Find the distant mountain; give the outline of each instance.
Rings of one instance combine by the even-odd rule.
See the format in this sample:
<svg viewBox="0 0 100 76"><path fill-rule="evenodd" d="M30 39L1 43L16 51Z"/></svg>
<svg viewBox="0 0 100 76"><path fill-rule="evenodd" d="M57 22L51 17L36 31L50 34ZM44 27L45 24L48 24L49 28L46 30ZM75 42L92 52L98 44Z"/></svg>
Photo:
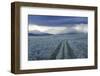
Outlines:
<svg viewBox="0 0 100 76"><path fill-rule="evenodd" d="M51 35L53 34L43 33L45 34L40 34L28 33L29 36L44 36Z"/></svg>
<svg viewBox="0 0 100 76"><path fill-rule="evenodd" d="M71 32L67 33L63 33L58 35L67 35L78 34L86 34L88 33L80 32Z"/></svg>
<svg viewBox="0 0 100 76"><path fill-rule="evenodd" d="M44 33L46 32L41 32L37 30L33 30L35 31L29 31L28 34L30 36L43 36L52 35L54 34Z"/></svg>

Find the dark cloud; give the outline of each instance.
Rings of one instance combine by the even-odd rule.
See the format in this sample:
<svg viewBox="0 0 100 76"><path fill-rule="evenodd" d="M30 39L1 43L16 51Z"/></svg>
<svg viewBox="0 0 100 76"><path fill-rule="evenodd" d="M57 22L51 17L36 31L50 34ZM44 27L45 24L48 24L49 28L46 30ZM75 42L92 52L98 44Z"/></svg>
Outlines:
<svg viewBox="0 0 100 76"><path fill-rule="evenodd" d="M68 16L51 16L37 15L29 15L28 18L28 24L34 24L42 26L42 25L45 26L64 26L62 25L67 26L69 23L70 25L70 26L74 24L88 24L88 18L86 17L82 17Z"/></svg>

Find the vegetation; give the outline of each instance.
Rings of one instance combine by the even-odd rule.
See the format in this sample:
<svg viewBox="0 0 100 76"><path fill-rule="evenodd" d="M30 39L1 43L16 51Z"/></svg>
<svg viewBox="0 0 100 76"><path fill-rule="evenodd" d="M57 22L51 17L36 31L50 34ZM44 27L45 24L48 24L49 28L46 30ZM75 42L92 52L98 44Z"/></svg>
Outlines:
<svg viewBox="0 0 100 76"><path fill-rule="evenodd" d="M29 36L28 41L28 60L44 60L59 59L67 59L82 58L87 58L88 56L88 50L87 52L88 48L88 44L87 46L88 38L86 37L88 37L86 33L75 33L77 34L73 33L75 34L68 34L58 35L54 35L38 36Z"/></svg>

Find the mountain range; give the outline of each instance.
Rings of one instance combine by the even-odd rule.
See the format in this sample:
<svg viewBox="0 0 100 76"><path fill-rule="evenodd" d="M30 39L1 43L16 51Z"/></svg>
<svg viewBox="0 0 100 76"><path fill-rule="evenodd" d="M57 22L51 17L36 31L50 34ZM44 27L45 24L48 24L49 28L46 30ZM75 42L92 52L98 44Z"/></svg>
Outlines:
<svg viewBox="0 0 100 76"><path fill-rule="evenodd" d="M32 31L29 31L28 34L30 36L42 36L55 35L60 35L71 34L75 34L82 33L84 32L80 32L73 30L74 31L65 32L57 34L52 34L47 32L43 32L36 30Z"/></svg>
<svg viewBox="0 0 100 76"><path fill-rule="evenodd" d="M35 30L33 31L29 31L28 34L30 36L43 36L50 35L54 35L49 33L38 31L39 30Z"/></svg>

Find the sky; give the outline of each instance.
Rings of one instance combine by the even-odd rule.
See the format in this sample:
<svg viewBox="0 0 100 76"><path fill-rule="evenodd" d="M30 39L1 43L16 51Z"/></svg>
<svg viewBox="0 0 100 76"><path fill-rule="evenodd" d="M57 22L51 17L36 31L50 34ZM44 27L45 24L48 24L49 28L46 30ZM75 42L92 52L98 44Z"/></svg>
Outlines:
<svg viewBox="0 0 100 76"><path fill-rule="evenodd" d="M48 26L59 26L69 24L87 24L88 22L88 18L86 17L80 17L66 16L50 16L36 15L29 15L28 18L28 23L31 24L43 25Z"/></svg>
<svg viewBox="0 0 100 76"><path fill-rule="evenodd" d="M28 15L28 22L29 28L29 32L34 32L32 33L36 32L34 33L43 32L44 32L52 34L59 34L63 33L76 32L76 31L81 32L87 32L88 18L86 17L82 17L68 16L50 16L36 15Z"/></svg>

